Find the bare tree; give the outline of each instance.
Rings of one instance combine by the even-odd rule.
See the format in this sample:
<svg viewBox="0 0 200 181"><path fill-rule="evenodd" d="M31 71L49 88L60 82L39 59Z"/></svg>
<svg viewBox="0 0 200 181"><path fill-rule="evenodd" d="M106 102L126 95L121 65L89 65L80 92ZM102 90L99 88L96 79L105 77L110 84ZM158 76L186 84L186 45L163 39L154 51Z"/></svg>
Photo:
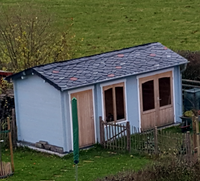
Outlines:
<svg viewBox="0 0 200 181"><path fill-rule="evenodd" d="M46 8L37 5L32 3L26 3L24 4L20 4L8 7L6 6L1 6L0 13L0 65L5 67L3 69L11 70L15 72L34 66L71 58L73 53L73 36L70 28L72 24L67 23L66 31L62 32L57 29L55 25L55 19L49 13Z"/></svg>

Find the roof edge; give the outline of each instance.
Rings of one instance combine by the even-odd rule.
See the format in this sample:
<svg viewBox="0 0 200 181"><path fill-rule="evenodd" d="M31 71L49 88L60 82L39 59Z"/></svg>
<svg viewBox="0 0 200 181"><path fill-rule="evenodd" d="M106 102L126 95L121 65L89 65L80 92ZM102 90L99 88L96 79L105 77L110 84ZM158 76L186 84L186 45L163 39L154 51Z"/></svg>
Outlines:
<svg viewBox="0 0 200 181"><path fill-rule="evenodd" d="M27 69L23 71L17 73L6 77L5 79L6 81L11 82L14 76L14 79L18 79L22 77L23 76L33 75L34 74L38 76L47 82L51 85L55 87L56 89L61 90L61 87L60 87L48 79L33 68L28 68L30 69Z"/></svg>
<svg viewBox="0 0 200 181"><path fill-rule="evenodd" d="M13 78L14 77L16 79L22 77L20 76L31 75L29 74L33 73L33 68L29 68L27 69L26 69L17 73L10 75L5 78L6 81L11 82L11 81Z"/></svg>
<svg viewBox="0 0 200 181"><path fill-rule="evenodd" d="M43 79L51 85L57 89L61 91L61 87L59 87L59 86L48 79L37 71L33 69L33 70L35 74Z"/></svg>
<svg viewBox="0 0 200 181"><path fill-rule="evenodd" d="M90 86L95 84L104 83L102 82L112 81L118 79L125 78L131 76L137 76L141 74L144 74L156 71L167 69L173 67L182 65L190 63L189 62L188 60L187 62L175 65L168 66L161 69L155 70L151 70L147 71L134 74L128 74L124 76L115 77L105 80L99 81L92 83L82 85L70 88L67 88L63 89L62 86L60 90L63 91L68 91L73 89L82 88L80 87Z"/></svg>

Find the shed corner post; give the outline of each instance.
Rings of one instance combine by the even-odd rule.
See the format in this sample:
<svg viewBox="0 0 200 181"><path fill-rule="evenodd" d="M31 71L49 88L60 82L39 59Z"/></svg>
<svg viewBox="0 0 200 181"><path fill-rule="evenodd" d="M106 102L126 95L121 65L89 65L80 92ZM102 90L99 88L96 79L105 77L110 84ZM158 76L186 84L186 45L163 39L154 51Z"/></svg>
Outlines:
<svg viewBox="0 0 200 181"><path fill-rule="evenodd" d="M14 165L13 150L12 137L11 132L10 119L11 118L7 117L7 121L8 129L9 133L8 134L9 140L10 150L11 162L11 166L13 173L15 169L14 170Z"/></svg>

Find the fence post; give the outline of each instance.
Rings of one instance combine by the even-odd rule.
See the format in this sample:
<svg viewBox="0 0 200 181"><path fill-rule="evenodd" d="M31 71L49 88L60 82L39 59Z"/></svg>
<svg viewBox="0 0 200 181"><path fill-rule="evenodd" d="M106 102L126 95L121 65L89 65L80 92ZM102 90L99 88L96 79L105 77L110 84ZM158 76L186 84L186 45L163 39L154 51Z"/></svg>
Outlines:
<svg viewBox="0 0 200 181"><path fill-rule="evenodd" d="M155 154L159 153L158 152L158 139L157 135L158 131L157 130L157 126L155 126L154 131L154 140Z"/></svg>
<svg viewBox="0 0 200 181"><path fill-rule="evenodd" d="M200 152L199 141L199 124L198 117L196 117L196 141L197 145L196 143L197 150L197 154L198 158L199 161Z"/></svg>
<svg viewBox="0 0 200 181"><path fill-rule="evenodd" d="M130 135L130 126L129 122L126 123L127 137L127 149L130 153L130 147L131 143L129 142L131 142Z"/></svg>
<svg viewBox="0 0 200 181"><path fill-rule="evenodd" d="M192 137L193 143L193 147L194 151L196 151L197 145L197 141L196 137L197 139L196 134L196 116L192 116L192 122L193 132Z"/></svg>
<svg viewBox="0 0 200 181"><path fill-rule="evenodd" d="M18 147L17 146L17 134L16 121L15 114L15 110L13 107L12 112L12 120L11 125L12 135L12 139L14 148Z"/></svg>
<svg viewBox="0 0 200 181"><path fill-rule="evenodd" d="M196 122L195 116L192 116L192 128L195 133L196 131L196 127L195 120Z"/></svg>
<svg viewBox="0 0 200 181"><path fill-rule="evenodd" d="M11 118L7 117L7 121L9 133L8 132L9 138L10 150L11 158L11 162L12 172L14 172L14 164L13 151L12 138L10 126L10 119Z"/></svg>
<svg viewBox="0 0 200 181"><path fill-rule="evenodd" d="M189 166L191 163L191 146L190 133L191 132L187 131L186 136L186 146L187 150L186 148L187 152L186 155L187 153L187 162Z"/></svg>

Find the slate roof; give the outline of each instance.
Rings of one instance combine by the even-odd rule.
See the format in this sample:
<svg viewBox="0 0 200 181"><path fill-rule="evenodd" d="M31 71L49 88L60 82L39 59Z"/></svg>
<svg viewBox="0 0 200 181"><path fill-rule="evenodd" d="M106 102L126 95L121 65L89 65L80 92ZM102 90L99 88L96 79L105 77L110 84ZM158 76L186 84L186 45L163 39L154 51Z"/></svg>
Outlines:
<svg viewBox="0 0 200 181"><path fill-rule="evenodd" d="M55 87L60 90L66 90L86 85L94 84L100 82L111 80L131 75L135 75L157 70L163 69L179 65L189 63L186 59L164 46L160 43L151 43L124 49L110 52L76 59L54 63L38 66L31 68L10 76L6 78L7 80L20 78L22 76L32 74L36 74L44 79Z"/></svg>

